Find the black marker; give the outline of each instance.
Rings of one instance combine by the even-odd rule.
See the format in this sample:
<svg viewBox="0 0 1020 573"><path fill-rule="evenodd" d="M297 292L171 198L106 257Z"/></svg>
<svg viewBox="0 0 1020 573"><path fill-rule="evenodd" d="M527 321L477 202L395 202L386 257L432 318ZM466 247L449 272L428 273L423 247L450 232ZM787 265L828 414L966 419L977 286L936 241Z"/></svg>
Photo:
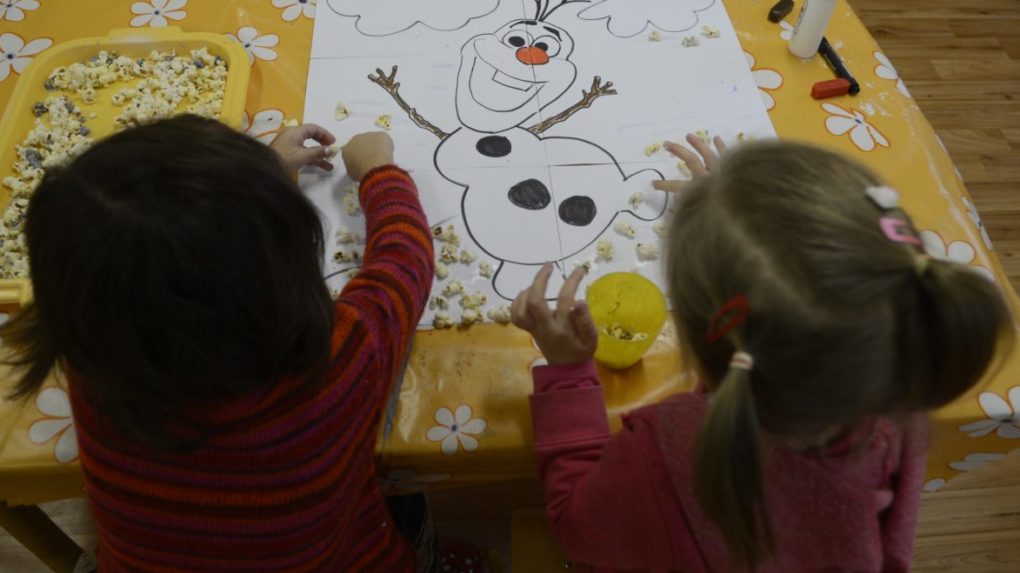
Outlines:
<svg viewBox="0 0 1020 573"><path fill-rule="evenodd" d="M777 23L784 19L792 10L794 6L794 0L779 0L771 9L768 16L768 20L774 23Z"/></svg>
<svg viewBox="0 0 1020 573"><path fill-rule="evenodd" d="M845 65L827 39L823 37L818 52L833 70L838 77L845 79L850 82L850 87L848 92L851 96L860 93L860 87L857 81L851 74Z"/></svg>

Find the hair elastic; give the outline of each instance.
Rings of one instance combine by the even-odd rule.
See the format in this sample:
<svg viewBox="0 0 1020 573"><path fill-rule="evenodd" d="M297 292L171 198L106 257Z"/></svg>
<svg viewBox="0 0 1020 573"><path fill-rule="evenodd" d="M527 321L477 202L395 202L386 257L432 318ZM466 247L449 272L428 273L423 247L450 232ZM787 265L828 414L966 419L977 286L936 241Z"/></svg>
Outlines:
<svg viewBox="0 0 1020 573"><path fill-rule="evenodd" d="M711 321L706 337L708 342L715 342L723 338L729 333L746 321L750 312L749 302L745 294L738 294L725 303L714 316Z"/></svg>
<svg viewBox="0 0 1020 573"><path fill-rule="evenodd" d="M933 259L930 255L925 254L915 257L915 269L918 277L923 277L927 272Z"/></svg>
<svg viewBox="0 0 1020 573"><path fill-rule="evenodd" d="M887 238L891 241L903 244L908 244L918 246L922 246L921 240L912 233L909 223L896 217L887 216L880 219L880 228Z"/></svg>
<svg viewBox="0 0 1020 573"><path fill-rule="evenodd" d="M754 364L754 360L751 354L747 353L748 352L736 351L732 357L729 366L732 369L737 369L749 372L753 371Z"/></svg>

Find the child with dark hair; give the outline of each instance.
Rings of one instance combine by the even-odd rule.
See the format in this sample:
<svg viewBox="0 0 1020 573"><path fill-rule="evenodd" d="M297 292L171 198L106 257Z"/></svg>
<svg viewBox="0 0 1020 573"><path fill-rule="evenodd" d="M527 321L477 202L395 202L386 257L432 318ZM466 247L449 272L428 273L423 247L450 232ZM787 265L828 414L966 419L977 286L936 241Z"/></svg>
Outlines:
<svg viewBox="0 0 1020 573"><path fill-rule="evenodd" d="M786 142L750 143L720 158L699 138L687 137L702 157L675 143L667 147L687 163L696 179L692 184L660 183L659 189L682 191L667 243L669 295L683 354L701 381L697 389L625 415L622 432L611 436L602 392L592 357L599 338L585 303L574 301L583 270L568 278L552 311L544 299L551 267L546 267L513 304L513 322L532 334L550 364L534 369L535 392L531 399L536 454L544 484L550 526L569 557L605 570L806 572L811 571L909 571L927 440L924 412L947 404L977 384L1013 336L1013 324L997 286L965 266L927 257L907 214L897 206L897 194L861 165L823 149Z"/></svg>
<svg viewBox="0 0 1020 573"><path fill-rule="evenodd" d="M326 148L335 138L311 124L281 132L270 148L215 121L185 115L125 131L103 140L65 167L49 171L31 200L25 222L35 300L0 331L15 364L25 367L15 395L34 394L54 366L63 371L71 396L87 493L96 520L100 571L414 571L413 550L392 525L374 473L374 449L380 417L426 300L434 270L431 234L410 176L392 164L393 142L383 133L357 135L342 150L348 176L361 181L360 198L368 229L363 266L335 301L331 299L321 272L325 241L319 215L291 177L303 165L328 166ZM308 138L323 145L305 148Z"/></svg>

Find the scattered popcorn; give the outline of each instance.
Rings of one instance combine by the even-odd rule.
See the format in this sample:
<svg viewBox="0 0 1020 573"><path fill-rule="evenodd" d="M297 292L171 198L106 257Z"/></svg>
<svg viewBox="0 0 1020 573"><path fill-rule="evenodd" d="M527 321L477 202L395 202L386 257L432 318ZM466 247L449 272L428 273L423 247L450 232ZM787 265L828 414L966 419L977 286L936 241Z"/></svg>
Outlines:
<svg viewBox="0 0 1020 573"><path fill-rule="evenodd" d="M360 234L356 232L343 229L341 229L336 232L336 240L338 244L360 244L364 242Z"/></svg>
<svg viewBox="0 0 1020 573"><path fill-rule="evenodd" d="M350 112L346 105L342 102L338 102L335 107L334 113L334 117L336 121L342 121L346 119L350 116Z"/></svg>
<svg viewBox="0 0 1020 573"><path fill-rule="evenodd" d="M445 229L441 226L437 226L432 229L434 239L443 242L456 246L460 246L460 238L456 233L453 225L448 225Z"/></svg>
<svg viewBox="0 0 1020 573"><path fill-rule="evenodd" d="M644 149L644 154L649 157L652 156L664 148L661 142L656 142L649 145Z"/></svg>
<svg viewBox="0 0 1020 573"><path fill-rule="evenodd" d="M487 303L487 297L483 294L479 292L474 293L468 293L463 295L460 300L460 306L465 309L479 309Z"/></svg>
<svg viewBox="0 0 1020 573"><path fill-rule="evenodd" d="M659 255L659 249L657 245L653 244L639 244L636 247L637 256L639 260L645 262L658 259Z"/></svg>
<svg viewBox="0 0 1020 573"><path fill-rule="evenodd" d="M636 231L633 226L626 222L622 221L617 221L614 226L614 231L618 234L622 236L626 237L630 239L634 239L636 235Z"/></svg>
<svg viewBox="0 0 1020 573"><path fill-rule="evenodd" d="M603 326L600 330L601 333L616 339L626 341L640 341L648 339L648 334L644 333L634 332L628 329L621 328L617 325L610 326Z"/></svg>
<svg viewBox="0 0 1020 573"><path fill-rule="evenodd" d="M437 279L441 280L445 280L449 275L449 270L446 264L438 261L435 265L435 275Z"/></svg>
<svg viewBox="0 0 1020 573"><path fill-rule="evenodd" d="M753 137L748 135L743 132L741 132L737 134L737 140L742 143L745 142L750 141L754 138Z"/></svg>
<svg viewBox="0 0 1020 573"><path fill-rule="evenodd" d="M695 136L703 140L707 143L711 142L710 134L709 130L705 129L701 129L694 132Z"/></svg>
<svg viewBox="0 0 1020 573"><path fill-rule="evenodd" d="M349 193L345 193L343 198L343 202L347 213L350 217L354 215L361 210L361 206L356 194Z"/></svg>
<svg viewBox="0 0 1020 573"><path fill-rule="evenodd" d="M479 264L479 274L483 277L487 278L491 278L494 274L494 270L491 264L487 261L484 261Z"/></svg>
<svg viewBox="0 0 1020 573"><path fill-rule="evenodd" d="M707 38L714 39L719 38L721 35L719 29L712 26L706 25L701 28L701 35Z"/></svg>
<svg viewBox="0 0 1020 573"><path fill-rule="evenodd" d="M484 319L483 315L478 311L474 309L465 309L461 315L461 326L469 326L483 321Z"/></svg>
<svg viewBox="0 0 1020 573"><path fill-rule="evenodd" d="M284 127L295 127L299 126L299 121L296 119L292 118L284 121L283 124Z"/></svg>
<svg viewBox="0 0 1020 573"><path fill-rule="evenodd" d="M456 246L446 243L448 244L443 244L440 250L440 262L448 264L454 264L460 261Z"/></svg>
<svg viewBox="0 0 1020 573"><path fill-rule="evenodd" d="M442 292L442 295L447 298L464 294L464 289L463 284L459 281L454 280L447 284Z"/></svg>
<svg viewBox="0 0 1020 573"><path fill-rule="evenodd" d="M359 262L361 254L357 251L341 251L336 252L333 258L335 262L340 263L346 263Z"/></svg>
<svg viewBox="0 0 1020 573"><path fill-rule="evenodd" d="M511 309L509 305L503 304L496 308L489 309L487 313L487 317L494 322L502 324L511 323Z"/></svg>
<svg viewBox="0 0 1020 573"><path fill-rule="evenodd" d="M437 329L447 329L453 327L455 323L454 322L450 314L445 312L437 312L434 317L433 326Z"/></svg>
<svg viewBox="0 0 1020 573"><path fill-rule="evenodd" d="M661 33L657 30L652 30L648 36L648 40L653 42L657 42L661 41L662 37Z"/></svg>
<svg viewBox="0 0 1020 573"><path fill-rule="evenodd" d="M335 157L340 153L342 149L342 145L338 142L330 145L325 148L326 158L331 159Z"/></svg>
<svg viewBox="0 0 1020 573"><path fill-rule="evenodd" d="M642 192L636 192L630 197L629 201L631 208L636 210L644 203L645 199L645 194Z"/></svg>
<svg viewBox="0 0 1020 573"><path fill-rule="evenodd" d="M689 179L692 175L690 169L686 163L686 162L682 161L678 161L677 166L678 171Z"/></svg>
<svg viewBox="0 0 1020 573"><path fill-rule="evenodd" d="M461 250L459 256L459 260L461 264L469 265L473 263L476 259L476 255L469 251L465 250Z"/></svg>
<svg viewBox="0 0 1020 573"><path fill-rule="evenodd" d="M359 186L360 188L360 183L354 181L352 184L345 188L344 193L348 195L352 195L356 197L358 196Z"/></svg>
<svg viewBox="0 0 1020 573"><path fill-rule="evenodd" d="M436 296L431 298L429 302L429 309L433 310L438 309L443 310L447 310L449 307L449 303L447 299L440 296Z"/></svg>
<svg viewBox="0 0 1020 573"><path fill-rule="evenodd" d="M681 41L681 45L686 48L695 47L699 46L700 42L696 36L685 36Z"/></svg>
<svg viewBox="0 0 1020 573"><path fill-rule="evenodd" d="M580 267L584 267L585 273L590 273L593 264L589 259L584 261L574 261L572 267L572 271Z"/></svg>
<svg viewBox="0 0 1020 573"><path fill-rule="evenodd" d="M614 246L611 241L607 239L597 241L596 248L597 260L608 262L613 261L614 250Z"/></svg>
<svg viewBox="0 0 1020 573"><path fill-rule="evenodd" d="M663 238L667 238L669 231L669 226L665 223L660 222L653 225L653 230L658 237Z"/></svg>
<svg viewBox="0 0 1020 573"><path fill-rule="evenodd" d="M383 129L387 130L391 130L391 115L385 114L380 116L375 120L375 125Z"/></svg>

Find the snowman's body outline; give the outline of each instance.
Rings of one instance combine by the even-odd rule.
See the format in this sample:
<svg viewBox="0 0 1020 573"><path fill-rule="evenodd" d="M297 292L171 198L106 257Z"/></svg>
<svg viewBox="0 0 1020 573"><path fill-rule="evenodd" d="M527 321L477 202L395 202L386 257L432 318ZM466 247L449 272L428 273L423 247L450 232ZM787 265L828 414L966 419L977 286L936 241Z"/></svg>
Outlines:
<svg viewBox="0 0 1020 573"><path fill-rule="evenodd" d="M540 110L548 108L558 101L576 83L576 73L563 90L547 102L537 104L533 113L528 114L515 124L501 129L486 129L470 125L461 115L460 95L455 97L455 105L460 126L449 133L427 121L399 95L400 83L395 80L399 67L393 65L389 76L379 68L367 78L385 90L417 126L435 135L440 140L433 155L433 163L438 173L446 180L463 189L460 205L462 217L470 238L483 252L500 263L490 282L496 294L510 301L517 292L503 293L497 283L508 265L535 266L543 263L515 261L496 253L476 236L469 221L467 202L473 186L451 178L439 164L438 156L445 145L464 130L474 133L498 136L521 130L526 131L544 147L547 142L568 141L593 147L592 153L601 155L600 160L546 165L551 177L552 169L593 167L604 168L613 165L623 184L639 174L652 173L661 180L666 178L656 169L643 169L628 175L611 152L595 142L576 137L564 136L541 136L550 128L565 121L577 112L588 108L600 97L617 94L610 81L603 84L599 76L594 77L590 90L582 90L581 100L557 114L530 127L524 127ZM669 201L667 196L662 202L662 207L650 217L640 215L633 210L624 207L615 209L604 225L585 245L565 253L560 242L558 256L549 260L560 263L593 245L603 237L621 213L628 213L641 221L652 221L660 219L666 211ZM526 106L531 106L544 86L544 82L535 81L534 85L543 84L533 95L514 109L498 110L477 99L471 81L479 59L475 59L467 79L470 97L476 105L495 114L511 114ZM496 34L474 35L461 46L462 59L458 74L458 94L463 90L461 81L464 70L463 52L476 41ZM520 19L510 21L497 31L520 24L538 26L553 31L538 18L534 20ZM626 205L628 197L620 197L620 206ZM572 44L564 59L568 60L573 50ZM499 72L503 70L485 61ZM569 37L566 30L555 27ZM570 225L560 216L560 222ZM522 81L512 75L510 79Z"/></svg>

